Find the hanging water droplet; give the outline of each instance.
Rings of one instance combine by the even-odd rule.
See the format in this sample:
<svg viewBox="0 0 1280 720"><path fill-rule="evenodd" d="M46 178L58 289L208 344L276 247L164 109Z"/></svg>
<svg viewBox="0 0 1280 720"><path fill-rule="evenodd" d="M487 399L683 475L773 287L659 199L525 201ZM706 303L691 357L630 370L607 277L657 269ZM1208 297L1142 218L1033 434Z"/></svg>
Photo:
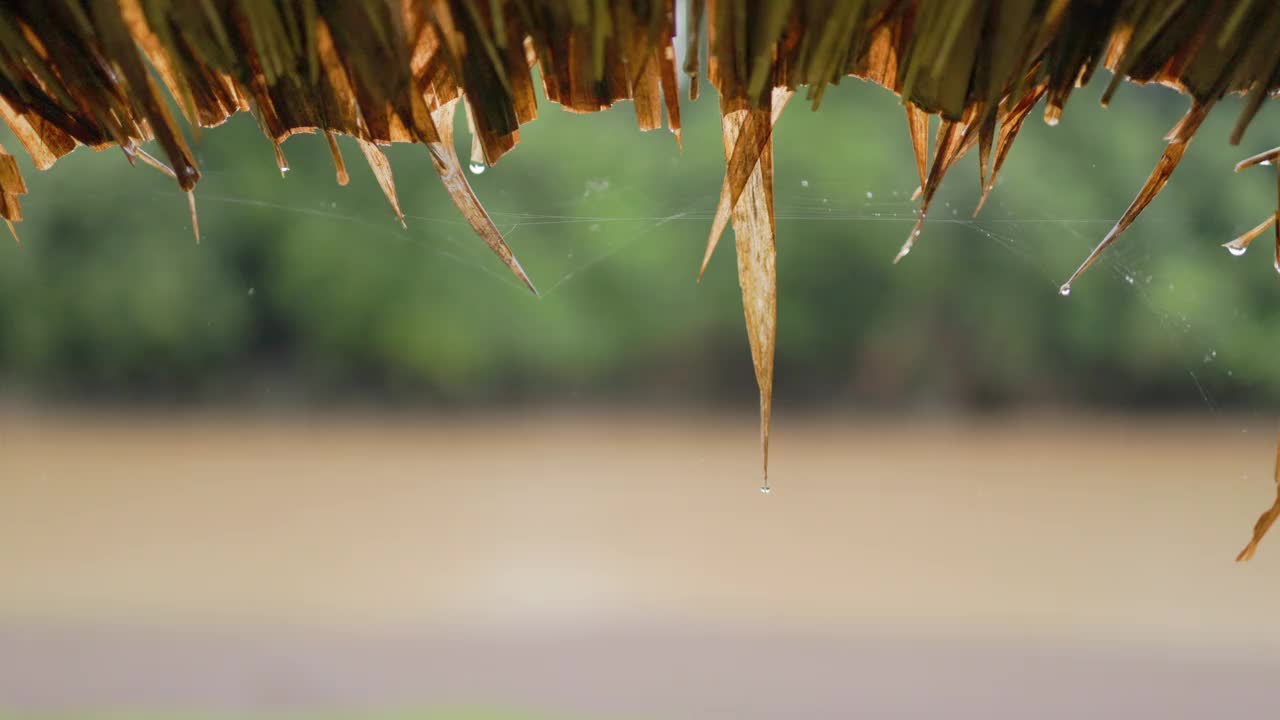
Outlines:
<svg viewBox="0 0 1280 720"><path fill-rule="evenodd" d="M479 175L484 173L487 168L485 164L480 162L476 162L472 161L469 166L469 169L472 174Z"/></svg>
<svg viewBox="0 0 1280 720"><path fill-rule="evenodd" d="M1278 274L1279 272L1280 274L1280 257L1276 257L1278 258L1275 261L1274 266Z"/></svg>
<svg viewBox="0 0 1280 720"><path fill-rule="evenodd" d="M1260 162L1260 165L1267 166L1271 165L1272 161L1269 159L1265 159Z"/></svg>
<svg viewBox="0 0 1280 720"><path fill-rule="evenodd" d="M769 494L771 491L770 485L764 484L759 489L762 494Z"/></svg>
<svg viewBox="0 0 1280 720"><path fill-rule="evenodd" d="M1069 283L1062 285L1059 289L1059 294L1064 297L1070 296L1071 292L1071 287Z"/></svg>
<svg viewBox="0 0 1280 720"><path fill-rule="evenodd" d="M1247 246L1243 246L1231 244L1226 244L1225 246L1232 255L1237 257L1245 255L1247 251Z"/></svg>

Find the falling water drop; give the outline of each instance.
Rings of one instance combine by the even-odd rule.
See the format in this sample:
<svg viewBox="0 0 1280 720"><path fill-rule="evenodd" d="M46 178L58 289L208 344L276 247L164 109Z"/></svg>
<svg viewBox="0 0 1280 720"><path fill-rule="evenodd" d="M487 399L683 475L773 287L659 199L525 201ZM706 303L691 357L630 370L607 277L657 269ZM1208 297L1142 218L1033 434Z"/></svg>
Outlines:
<svg viewBox="0 0 1280 720"><path fill-rule="evenodd" d="M487 168L485 164L480 162L476 162L472 161L469 166L469 169L472 174L479 175L484 173Z"/></svg>
<svg viewBox="0 0 1280 720"><path fill-rule="evenodd" d="M1068 297L1071 293L1071 287L1069 283L1062 285L1059 289L1059 294L1064 297Z"/></svg>

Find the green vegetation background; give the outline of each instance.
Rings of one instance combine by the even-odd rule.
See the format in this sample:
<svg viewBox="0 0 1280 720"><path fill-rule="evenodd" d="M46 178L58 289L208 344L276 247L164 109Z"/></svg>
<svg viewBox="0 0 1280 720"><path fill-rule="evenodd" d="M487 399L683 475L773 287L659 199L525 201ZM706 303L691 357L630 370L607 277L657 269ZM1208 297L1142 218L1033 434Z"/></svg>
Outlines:
<svg viewBox="0 0 1280 720"><path fill-rule="evenodd" d="M639 134L628 102L598 116L574 116L545 101L514 152L472 182L545 296L537 300L522 291L457 217L420 146L389 149L409 230L399 228L353 143L342 143L353 182L338 188L322 137L300 136L284 144L293 170L282 180L267 142L247 115L195 138L204 177L197 191L203 243L193 243L184 199L168 179L146 167L130 168L119 151L78 150L47 172L35 172L7 131L0 141L22 158L31 194L24 198L23 247L0 242L0 394L52 399L294 403L373 400L421 404L640 401L752 405L754 397L729 236L700 286L694 281L723 172L715 101L709 97L685 105L684 151L666 131ZM1186 101L1164 88L1125 88L1105 111L1096 102L1104 80L1078 92L1057 128L1030 120L983 215L970 223L978 183L976 160L969 156L947 179L915 252L898 267L889 262L911 226L915 173L901 107L891 93L851 80L829 94L816 114L798 97L780 120L776 139L780 293L778 396L783 404L992 407L1018 403L1167 408L1267 404L1279 397L1280 278L1272 268L1269 232L1241 259L1218 247L1275 210L1276 180L1265 168L1234 175L1234 161L1276 143L1277 110L1264 110L1238 149L1225 142L1239 103L1224 103L1211 117L1166 191L1068 299L1054 290L1121 213L1151 169Z"/></svg>

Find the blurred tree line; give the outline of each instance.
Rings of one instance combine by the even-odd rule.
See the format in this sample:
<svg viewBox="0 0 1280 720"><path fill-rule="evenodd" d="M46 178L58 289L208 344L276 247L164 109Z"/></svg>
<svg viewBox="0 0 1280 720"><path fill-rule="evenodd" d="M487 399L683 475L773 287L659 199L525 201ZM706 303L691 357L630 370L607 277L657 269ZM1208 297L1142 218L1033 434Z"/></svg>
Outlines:
<svg viewBox="0 0 1280 720"><path fill-rule="evenodd" d="M197 189L203 243L194 244L184 199L168 179L144 165L132 169L118 152L77 151L46 173L23 165L28 184L21 248L0 242L0 392L45 398L281 402L371 399L412 403L603 402L614 401L755 402L730 242L726 239L701 285L694 282L724 170L714 98L687 104L683 152L667 132L638 133L627 103L599 116L575 116L544 102L517 150L471 181L542 292L541 300L526 294L471 233L447 199L421 146L389 149L409 230L398 225L353 143L343 142L353 182L337 187L323 136L293 138L283 146L293 170L282 180L269 144L246 115L195 138L204 178ZM868 406L1055 404L1156 407L1266 404L1280 396L1280 365L1272 361L1280 301L1267 235L1242 259L1218 247L1275 210L1275 177L1262 170L1233 175L1234 161L1272 144L1277 111L1266 108L1238 149L1225 142L1239 104L1223 103L1202 130L1167 190L1067 299L1054 290L1124 210L1152 167L1186 102L1168 89L1125 88L1106 111L1096 105L1101 81L1079 93L1056 128L1029 121L982 216L971 220L978 182L972 155L950 173L915 252L898 267L889 262L912 225L915 171L901 106L885 91L849 80L812 113L798 96L775 132L780 276L778 396L781 403ZM4 131L0 141L13 152L18 143Z"/></svg>

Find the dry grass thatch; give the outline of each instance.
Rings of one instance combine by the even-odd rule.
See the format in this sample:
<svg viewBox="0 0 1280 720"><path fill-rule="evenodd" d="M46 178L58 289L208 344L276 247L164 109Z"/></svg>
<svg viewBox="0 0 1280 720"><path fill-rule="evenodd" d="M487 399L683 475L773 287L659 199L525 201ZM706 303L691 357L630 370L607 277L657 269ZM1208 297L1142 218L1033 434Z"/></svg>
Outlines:
<svg viewBox="0 0 1280 720"><path fill-rule="evenodd" d="M771 130L783 108L800 88L815 109L830 86L851 75L882 85L902 97L920 179L920 216L897 257L904 257L916 241L940 182L955 161L976 146L984 201L1023 123L1043 98L1045 122L1055 124L1071 92L1104 66L1116 74L1102 101L1108 102L1121 79L1169 84L1190 97L1190 111L1167 135L1168 145L1130 207L1064 285L1062 292L1128 227L1165 184L1212 106L1228 93L1246 93L1245 107L1229 140L1237 143L1264 100L1280 86L1280 5L1273 0L689 0L679 18L674 0L10 0L0 5L0 113L42 170L81 144L97 148L118 145L129 161L142 160L166 171L190 194L201 174L159 85L164 85L189 123L211 128L239 111L252 111L286 167L280 144L293 133L321 131L329 138L339 183L348 177L334 134L354 135L402 223L390 166L378 146L396 142L422 143L456 205L482 239L523 283L535 289L467 183L452 137L452 117L461 103L473 130L472 161L493 164L518 143L520 126L537 116L531 67L538 66L546 98L577 112L591 112L631 99L641 130L667 125L679 138L675 28L681 22L688 42L684 72L698 78L705 50L707 77L719 93L727 170L706 253L708 260L727 224L733 223L748 334L760 393L766 482L776 314ZM10 224L22 218L16 197L26 191L13 158L0 149L0 213ZM1277 219L1275 215L1228 246L1238 252ZM168 163L151 158L140 144L155 139ZM927 134L929 114L942 117L932 148ZM1241 164L1273 160L1280 149Z"/></svg>

